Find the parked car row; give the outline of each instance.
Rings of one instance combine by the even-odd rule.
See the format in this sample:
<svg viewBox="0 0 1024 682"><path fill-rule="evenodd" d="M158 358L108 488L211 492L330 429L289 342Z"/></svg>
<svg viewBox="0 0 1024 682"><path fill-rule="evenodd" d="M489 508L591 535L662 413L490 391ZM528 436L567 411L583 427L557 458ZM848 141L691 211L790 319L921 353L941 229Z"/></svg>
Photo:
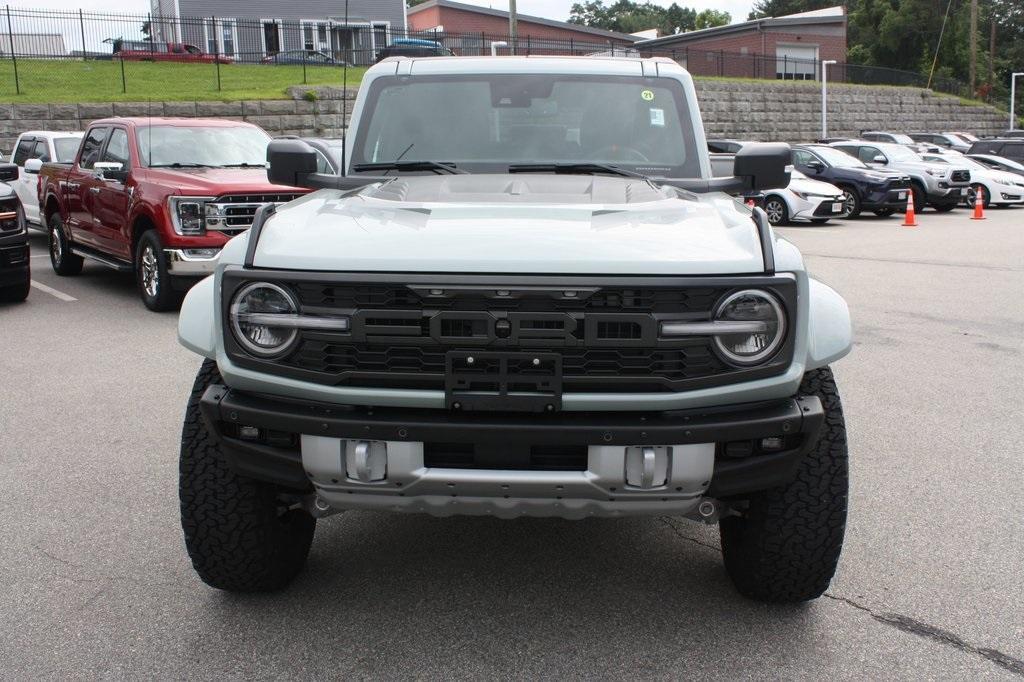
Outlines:
<svg viewBox="0 0 1024 682"><path fill-rule="evenodd" d="M907 135L882 131L865 131L860 139L834 138L812 144L801 144L793 146L794 173L789 187L766 194L762 204L773 225L802 221L820 224L834 217L855 218L866 210L884 217L903 210L911 192L916 212L929 206L940 212L951 211L959 205L972 206L979 191L985 207L1024 204L1024 164L994 153L969 153L975 148L1001 152L1015 145L1024 146L1024 140L980 140L967 133L954 133ZM729 164L732 155L751 142L731 139L708 140L715 175L731 175Z"/></svg>

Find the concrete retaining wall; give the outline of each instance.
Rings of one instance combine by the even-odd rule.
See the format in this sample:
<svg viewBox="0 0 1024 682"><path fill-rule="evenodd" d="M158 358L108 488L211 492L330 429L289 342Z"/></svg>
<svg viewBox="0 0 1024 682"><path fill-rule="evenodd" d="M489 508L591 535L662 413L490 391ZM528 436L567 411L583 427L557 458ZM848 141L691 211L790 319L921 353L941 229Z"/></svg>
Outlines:
<svg viewBox="0 0 1024 682"><path fill-rule="evenodd" d="M179 102L24 105L0 104L0 151L9 153L19 132L32 129L81 130L93 120L111 116L170 116L235 118L253 122L275 135L339 137L343 132L341 88L299 88L290 88L292 99L230 102ZM697 90L708 136L794 142L812 140L820 136L820 83L697 80ZM1006 116L991 107L962 104L957 98L939 95L924 89L834 85L829 90L829 134L833 136L854 136L864 129L881 129L911 132L961 130L983 135L1007 129ZM307 90L315 90L317 98L313 102L304 98Z"/></svg>

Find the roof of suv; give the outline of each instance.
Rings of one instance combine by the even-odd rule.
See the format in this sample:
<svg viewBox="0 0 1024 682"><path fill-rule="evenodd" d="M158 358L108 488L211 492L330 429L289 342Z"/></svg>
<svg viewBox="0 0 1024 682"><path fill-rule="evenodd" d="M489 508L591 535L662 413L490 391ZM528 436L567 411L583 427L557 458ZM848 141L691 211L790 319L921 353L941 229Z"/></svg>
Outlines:
<svg viewBox="0 0 1024 682"><path fill-rule="evenodd" d="M395 73L428 75L443 74L581 74L633 76L656 75L666 71L676 74L686 73L685 69L670 59L662 57L646 58L587 56L574 57L534 56L464 56L460 57L389 58L371 67L367 72L368 77Z"/></svg>

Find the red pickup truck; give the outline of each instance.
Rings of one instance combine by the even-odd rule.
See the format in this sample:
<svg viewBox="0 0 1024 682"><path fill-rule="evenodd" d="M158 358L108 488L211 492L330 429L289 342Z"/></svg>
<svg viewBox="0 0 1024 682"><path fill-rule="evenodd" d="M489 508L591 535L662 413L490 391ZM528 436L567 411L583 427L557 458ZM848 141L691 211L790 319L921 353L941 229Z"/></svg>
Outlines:
<svg viewBox="0 0 1024 682"><path fill-rule="evenodd" d="M205 53L199 48L194 45L183 43L177 43L142 41L118 40L114 42L113 58L128 61L163 61L208 63L219 62L223 64L228 64L234 61L230 56Z"/></svg>
<svg viewBox="0 0 1024 682"><path fill-rule="evenodd" d="M199 279L213 272L222 246L232 237L248 229L260 205L287 202L309 190L270 184L266 174L266 147L271 137L256 125L217 119L113 118L95 121L87 130L74 161L69 164L47 163L40 170L38 186L41 217L48 232L51 264L59 276L80 274L86 257L119 270L134 272L143 302L153 311L177 308L185 291Z"/></svg>

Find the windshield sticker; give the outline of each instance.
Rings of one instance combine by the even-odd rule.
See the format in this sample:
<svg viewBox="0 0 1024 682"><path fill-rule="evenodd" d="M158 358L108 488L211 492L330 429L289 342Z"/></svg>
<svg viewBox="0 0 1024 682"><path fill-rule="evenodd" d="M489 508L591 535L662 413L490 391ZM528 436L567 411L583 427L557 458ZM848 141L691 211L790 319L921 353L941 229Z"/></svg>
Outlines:
<svg viewBox="0 0 1024 682"><path fill-rule="evenodd" d="M665 127L665 116L664 109L660 108L650 108L650 125L657 127Z"/></svg>
<svg viewBox="0 0 1024 682"><path fill-rule="evenodd" d="M654 100L655 96L653 91L649 89L644 89L641 93L642 100L649 102Z"/></svg>

